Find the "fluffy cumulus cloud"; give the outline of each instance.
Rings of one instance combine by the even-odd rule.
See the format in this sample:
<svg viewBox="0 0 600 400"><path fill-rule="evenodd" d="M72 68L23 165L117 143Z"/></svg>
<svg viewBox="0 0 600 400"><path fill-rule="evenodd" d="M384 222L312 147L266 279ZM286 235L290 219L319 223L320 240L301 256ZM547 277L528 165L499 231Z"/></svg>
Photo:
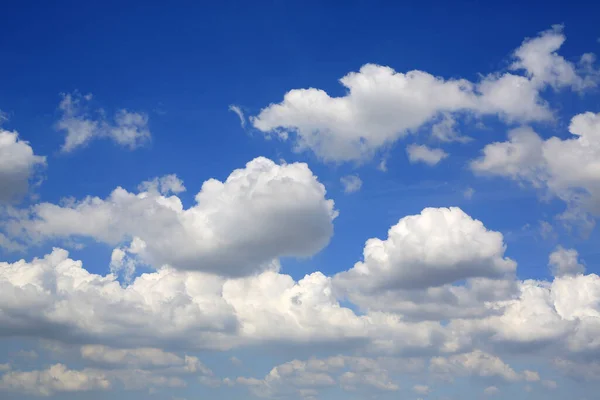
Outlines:
<svg viewBox="0 0 600 400"><path fill-rule="evenodd" d="M549 261L549 265L554 276L576 275L585 273L585 266L579 263L578 256L578 252L574 249L565 249L559 245L555 251L550 254Z"/></svg>
<svg viewBox="0 0 600 400"><path fill-rule="evenodd" d="M62 205L42 203L31 208L29 220L15 221L11 229L20 231L29 240L39 241L51 238L88 237L112 245L131 242L112 256L116 269L131 270L130 266L124 265L125 252L145 263L157 267L167 264L180 269L209 271L225 275L245 275L267 268L273 258L284 256L308 257L326 246L333 232L332 221L336 215L333 201L326 199L325 189L305 163L278 165L265 158L257 158L241 169L236 170L223 182L213 179L205 181L201 190L195 197L196 204L186 209L179 198L171 193L183 191L183 184L173 176L147 182L141 185L142 192L132 193L119 187L105 199L90 197Z"/></svg>
<svg viewBox="0 0 600 400"><path fill-rule="evenodd" d="M67 252L58 248L44 258L0 264L0 337L28 336L81 344L78 356L87 367L73 370L61 364L31 372L8 367L1 379L0 389L42 395L72 391L185 387L188 377L195 376L200 384L211 387L245 386L257 397L317 398L324 390L397 392L403 390L424 394L435 389L422 381L403 388L398 377L425 371L443 382L462 378L476 379L489 386L515 384L548 386L542 373L531 369L517 369L507 364L497 354L518 346L544 350L539 355L554 357L554 368L564 374L572 374L590 364L589 356L600 353L600 277L573 268L580 264L575 253L560 248L550 256L550 264L567 273L557 273L552 281L518 281L514 276L516 263L506 257L502 235L489 229L457 208L439 208L403 218L390 229L387 240L371 239L365 244L364 259L348 270L330 277L315 271L298 280L279 272L277 262L265 270L246 277L226 277L207 272L178 270L168 266L138 276L128 283L119 283L114 275L100 275L88 272L81 262L69 258ZM344 355L323 359L296 360L277 366L264 377L219 377L195 357L166 349L219 350L272 344L312 346L333 344L373 356ZM339 302L347 298L364 312L360 312Z"/></svg>
<svg viewBox="0 0 600 400"><path fill-rule="evenodd" d="M411 289L437 287L468 278L502 278L515 272L516 263L504 256L505 247L502 234L488 230L480 221L473 219L458 208L426 208L418 215L404 217L390 229L386 240L374 238L368 240L363 251L364 261L358 262L351 270L337 274L335 280L338 285L355 290L360 289L373 292L389 289Z"/></svg>
<svg viewBox="0 0 600 400"><path fill-rule="evenodd" d="M556 89L568 87L578 91L596 85L597 75L591 64L593 57L585 56L583 65L575 65L556 53L566 38L558 26L526 41L512 54L513 61L509 72L490 73L476 83L463 79L444 79L424 71L414 70L403 73L386 66L367 64L339 80L348 92L341 97L333 97L324 91L316 88L291 90L284 95L283 101L265 107L257 116L250 118L254 127L266 134L274 134L285 140L292 134L297 151L309 149L324 161L341 162L368 159L382 148L413 132L417 131L440 115L446 116L446 121L433 127L433 136L445 141L463 140L453 129L453 114L468 113L476 116L495 115L509 122L540 121L552 119L553 115L548 105L540 96L541 91L549 87Z"/></svg>
<svg viewBox="0 0 600 400"><path fill-rule="evenodd" d="M481 157L471 162L471 169L479 174L503 177L528 184L564 201L568 208L562 217L567 219L582 218L582 214L590 213L595 216L600 215L600 170L597 165L600 154L600 113L586 112L573 117L569 126L569 131L573 136L566 139L555 137L544 139L529 127L522 127L509 131L509 141L492 143L484 147Z"/></svg>
<svg viewBox="0 0 600 400"><path fill-rule="evenodd" d="M63 94L59 107L61 116L56 125L56 129L65 133L65 141L62 147L62 152L69 152L86 145L93 139L102 138L108 138L120 146L132 149L142 146L152 137L148 127L148 117L145 113L133 112L123 109L116 112L112 121L106 118L104 111L100 109L92 114L88 109L93 96L89 94L83 96L77 92L70 94Z"/></svg>
<svg viewBox="0 0 600 400"><path fill-rule="evenodd" d="M164 367L170 364L163 359L166 362L152 365L153 369L141 369L136 365L124 365L128 368L123 368L118 361L122 361L123 350L118 356L115 349L103 348L111 353L107 356L98 355L105 363L114 363L117 368L99 368L95 366L78 370L71 369L63 364L54 364L44 369L25 371L11 371L4 374L0 379L0 390L17 393L36 396L52 396L56 399L68 394L91 392L104 392L110 390L149 390L151 394L159 388L176 389L186 387L188 383L183 379L186 375L198 376L201 381L212 381L212 371L205 367L194 357L185 357L188 364L185 369L178 369L171 367ZM82 353L85 359L90 353L90 348ZM156 361L156 353L151 358ZM137 350L137 356L143 353ZM195 367L201 365L201 370Z"/></svg>
<svg viewBox="0 0 600 400"><path fill-rule="evenodd" d="M512 397L563 398L585 386L596 389L600 383L600 284L594 252L567 238L547 221L534 220L541 237L552 242L543 253L535 279L527 279L527 270L517 270L518 253L529 241L508 249L509 238L478 212L484 223L457 207L423 208L412 215L396 215L386 234L351 233L362 242L362 254L351 261L331 253L317 254L331 242L338 210L323 184L305 162L277 163L259 156L224 177L205 180L194 197L177 174L147 179L132 189L119 186L105 195L17 204L30 190L38 170L47 164L18 133L0 129L0 251L23 251L23 259L0 259L0 337L3 351L0 357L0 397L102 398L127 390L122 396L168 398L254 398L308 400L331 398L496 398ZM548 100L564 89L580 94L599 85L600 75L593 53L570 59L558 54L566 39L561 25L524 40L511 54L505 68L470 80L435 76L423 70L402 71L369 63L339 79L346 92L337 97L318 88L294 89L250 118L239 105L228 106L243 126L291 142L296 151L311 151L322 161L336 163L382 160L379 169L385 172L393 144L409 135L422 135L404 144L409 164L448 165L463 157L449 157L447 146L461 146L466 151L477 139L470 128L506 124L509 137L487 145L467 166L478 175L510 179L567 205L558 219L589 229L600 214L600 114L596 110L571 116L568 135L541 135L540 125L562 119ZM133 150L151 140L147 114L122 109L110 116L93 105L92 95L63 94L56 129L65 134L62 152L71 152L102 138ZM378 182L363 183L357 172L332 181L337 190L369 201ZM453 186L454 197L472 207L487 200L487 187L462 181ZM93 248L82 250L76 243L93 243Z"/></svg>
<svg viewBox="0 0 600 400"><path fill-rule="evenodd" d="M478 350L474 352L451 356L447 358L441 357L435 357L431 359L429 368L432 373L445 376L451 379L458 376L477 376L485 378L489 378L498 379L502 381L513 382L525 378L525 372L522 376L516 372L498 357Z"/></svg>
<svg viewBox="0 0 600 400"><path fill-rule="evenodd" d="M89 369L79 370L71 370L62 364L55 364L44 370L37 370L24 372L14 371L4 374L0 380L0 389L36 395L49 396L56 393L65 392L78 392L94 390L106 390L111 387L111 383L107 376L101 372Z"/></svg>
<svg viewBox="0 0 600 400"><path fill-rule="evenodd" d="M4 130L0 126L0 203L7 203L16 201L22 198L28 192L31 180L38 169L46 165L46 157L35 154L30 144L26 141L20 139L17 132ZM0 245L2 245L2 241L0 236Z"/></svg>
<svg viewBox="0 0 600 400"><path fill-rule="evenodd" d="M263 379L242 377L235 379L238 385L246 386L254 394L258 397L269 398L297 398L308 399L317 398L323 390L336 386L347 392L352 392L363 389L380 392L395 392L399 391L399 385L389 376L394 373L411 374L422 370L424 365L420 360L412 359L406 359L402 360L382 357L374 358L338 355L322 359L312 358L305 361L295 360L276 366Z"/></svg>
<svg viewBox="0 0 600 400"><path fill-rule="evenodd" d="M271 342L318 343L364 341L394 332L405 334L405 343L398 343L397 350L410 346L417 348L430 346L430 329L436 329L436 324L422 326L404 323L396 318L382 315L360 316L348 308L342 307L333 294L331 279L317 271L296 282L290 276L271 271L244 278L224 278L200 272L181 272L167 268L139 276L130 284L122 287L112 274L104 276L90 273L83 268L81 262L70 259L66 251L57 249L43 259L0 264L0 276L1 336L26 335L77 342L118 344L122 346L185 346L196 349L226 349L246 344ZM106 357L127 359L162 355L147 349L135 354L103 351ZM98 353L98 347L85 350L86 355Z"/></svg>

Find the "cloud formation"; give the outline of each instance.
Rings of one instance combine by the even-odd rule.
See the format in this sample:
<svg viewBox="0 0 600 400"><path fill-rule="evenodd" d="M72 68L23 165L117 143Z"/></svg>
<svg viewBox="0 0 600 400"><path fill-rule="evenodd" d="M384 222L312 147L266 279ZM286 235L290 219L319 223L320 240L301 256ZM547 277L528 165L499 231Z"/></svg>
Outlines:
<svg viewBox="0 0 600 400"><path fill-rule="evenodd" d="M600 170L596 167L600 154L600 113L586 112L573 117L569 126L569 131L573 136L566 139L555 137L543 139L531 127L521 127L509 131L509 141L492 143L485 146L480 157L470 162L471 169L478 174L503 177L527 184L561 200L566 203L567 209L561 217L568 221L583 219L588 225L594 223L586 217L588 213L595 216L600 215Z"/></svg>
<svg viewBox="0 0 600 400"><path fill-rule="evenodd" d="M20 140L17 132L4 130L0 126L0 204L14 202L19 200L29 191L30 183L37 169L42 168L46 166L46 156L35 155L31 145L26 141Z"/></svg>
<svg viewBox="0 0 600 400"><path fill-rule="evenodd" d="M88 237L113 246L128 242L121 250L156 268L166 264L179 269L207 271L223 275L247 275L266 268L273 258L286 256L305 257L312 255L325 246L333 233L332 221L337 215L333 201L326 199L325 189L304 163L278 165L265 158L257 158L241 169L233 171L223 183L213 178L204 182L200 191L195 197L196 204L186 209L179 198L171 193L183 191L183 184L173 176L165 177L142 184L140 193L132 193L118 186L106 199L90 197L62 205L42 203L33 207L28 218L14 222L11 230L21 231L28 240L41 241L55 238ZM124 262L124 254L117 253L114 261L118 267Z"/></svg>
<svg viewBox="0 0 600 400"><path fill-rule="evenodd" d="M559 25L534 38L526 40L512 55L513 61L508 72L491 73L474 82L463 79L444 79L423 71L415 70L404 73L385 66L370 64L363 65L358 72L351 72L339 80L348 92L341 97L332 97L324 91L316 88L291 90L284 95L283 101L266 106L257 116L250 119L254 127L268 135L276 135L285 140L291 135L296 151L310 150L325 162L363 161L369 159L379 150L420 129L440 115L446 115L446 122L434 126L432 134L443 141L464 140L453 131L453 114L468 113L475 116L494 115L508 122L551 121L553 114L547 103L539 95L545 88L582 90L597 85L598 77L592 66L593 57L584 57L584 66L577 66L556 53L566 39Z"/></svg>
<svg viewBox="0 0 600 400"><path fill-rule="evenodd" d="M147 143L152 138L148 125L148 116L143 113L129 111L125 109L118 110L115 114L113 121L107 119L103 110L96 111L95 115L89 112L88 104L92 99L92 94L83 95L77 92L72 93L62 94L62 99L59 105L61 116L56 125L56 129L65 133L65 141L62 147L62 152L71 152L76 149L87 145L91 140L99 138L108 138L120 146L133 150Z"/></svg>

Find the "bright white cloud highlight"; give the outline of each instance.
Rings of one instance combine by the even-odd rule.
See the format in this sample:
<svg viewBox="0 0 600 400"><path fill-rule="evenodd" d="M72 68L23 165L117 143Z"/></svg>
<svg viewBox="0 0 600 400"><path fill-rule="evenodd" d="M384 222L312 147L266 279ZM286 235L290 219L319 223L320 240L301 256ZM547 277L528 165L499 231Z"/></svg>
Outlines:
<svg viewBox="0 0 600 400"><path fill-rule="evenodd" d="M426 208L418 215L404 217L388 231L388 238L384 240L373 238L367 241L363 252L364 260L355 264L351 270L337 274L335 278L337 284L347 288L367 290L373 292L392 288L403 289L411 289L435 287L468 278L499 278L515 272L516 262L504 257L505 247L502 234L487 230L481 222L473 219L458 208Z"/></svg>

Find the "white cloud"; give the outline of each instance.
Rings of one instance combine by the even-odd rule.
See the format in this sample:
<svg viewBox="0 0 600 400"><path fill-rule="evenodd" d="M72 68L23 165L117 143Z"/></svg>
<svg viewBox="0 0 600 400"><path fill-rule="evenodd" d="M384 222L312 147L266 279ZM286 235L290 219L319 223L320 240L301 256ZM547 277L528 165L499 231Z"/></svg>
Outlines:
<svg viewBox="0 0 600 400"><path fill-rule="evenodd" d="M473 219L458 208L426 208L418 215L404 217L388 231L388 238L384 240L373 238L367 241L363 252L364 260L355 264L351 270L337 274L335 280L337 285L355 290L361 289L373 292L392 288L403 289L411 289L435 287L468 278L502 278L515 272L516 262L504 257L505 247L501 233L487 230L481 222Z"/></svg>
<svg viewBox="0 0 600 400"><path fill-rule="evenodd" d="M542 384L545 388L550 389L556 389L558 386L557 382L556 382L552 380L546 380L542 381Z"/></svg>
<svg viewBox="0 0 600 400"><path fill-rule="evenodd" d="M52 254L28 263L23 260L12 264L0 262L0 336L18 334L52 338L59 332L61 340L112 344L153 347L176 344L190 348L230 348L245 344L269 341L292 342L324 342L363 339L379 334L381 325L395 322L356 316L350 309L341 307L333 295L330 279L319 272L314 273L297 282L289 276L270 271L244 278L227 279L200 272L180 272L167 268L139 276L129 285L122 288L112 275L102 276L87 272L80 262L69 259L66 251L57 249Z"/></svg>
<svg viewBox="0 0 600 400"><path fill-rule="evenodd" d="M538 37L526 39L514 54L516 61L511 65L511 69L518 70L525 70L527 75L536 86L542 86L549 85L556 89L563 87L571 87L577 90L583 89L587 87L596 86L597 82L589 77L582 77L578 72L575 65L556 53L565 41L566 39L562 31L563 27L559 25L555 25L551 29L544 32ZM589 52L586 57L589 58Z"/></svg>
<svg viewBox="0 0 600 400"><path fill-rule="evenodd" d="M600 216L600 170L595 166L600 155L600 114L585 112L572 118L569 130L576 137L565 139L554 137L544 140L530 128L524 127L509 131L509 141L489 144L483 150L483 155L471 163L471 167L476 173L500 176L527 183L565 201L568 207L565 217L581 216L581 210Z"/></svg>
<svg viewBox="0 0 600 400"><path fill-rule="evenodd" d="M112 252L109 266L111 273L118 276L122 270L123 274L123 278L126 283L130 283L135 273L137 262L136 258L128 255L129 249L115 248Z"/></svg>
<svg viewBox="0 0 600 400"><path fill-rule="evenodd" d="M181 357L173 353L167 352L161 349L144 347L140 348L126 349L113 348L102 345L85 345L80 348L81 357L86 360L92 361L97 363L118 366L126 366L139 368L158 367L180 367L184 370L191 372L201 371L210 376L213 373L195 357L189 356Z"/></svg>
<svg viewBox="0 0 600 400"><path fill-rule="evenodd" d="M94 370L85 369L80 371L68 369L64 364L55 364L44 370L24 372L16 371L5 373L0 380L0 388L6 390L41 396L49 396L56 393L67 392L77 392L95 390L106 390L111 387L111 383L105 374Z"/></svg>
<svg viewBox="0 0 600 400"><path fill-rule="evenodd" d="M435 357L431 359L429 368L432 373L445 377L452 378L460 376L476 376L482 378L496 378L506 382L515 382L521 379L520 375L498 357L479 350L473 352L452 356L447 358L443 357Z"/></svg>
<svg viewBox="0 0 600 400"><path fill-rule="evenodd" d="M352 193L356 192L360 190L362 186L362 181L358 175L346 175L348 176L343 176L340 180L340 181L344 188L344 192L347 193Z"/></svg>
<svg viewBox="0 0 600 400"><path fill-rule="evenodd" d="M442 142L459 142L464 143L468 142L472 140L472 138L465 136L461 135L456 129L456 120L451 114L445 113L440 121L435 123L432 127L431 131L432 137Z"/></svg>
<svg viewBox="0 0 600 400"><path fill-rule="evenodd" d="M409 160L411 163L415 163L422 162L430 166L433 166L439 163L443 159L448 157L448 153L447 153L441 149L432 149L425 145L420 145L412 144L406 147Z"/></svg>
<svg viewBox="0 0 600 400"><path fill-rule="evenodd" d="M523 372L525 380L528 382L535 382L540 381L540 377L539 373L535 371L526 370Z"/></svg>
<svg viewBox="0 0 600 400"><path fill-rule="evenodd" d="M600 330L600 277L594 273L589 275L559 276L551 282L528 280L519 283L520 293L516 298L496 304L503 309L501 315L495 315L463 325L464 320L459 325L473 333L478 331L488 338L488 343L503 346L537 347L542 348L550 346L557 352L577 356L595 354L600 351L600 341L598 337Z"/></svg>
<svg viewBox="0 0 600 400"><path fill-rule="evenodd" d="M137 187L141 191L152 192L156 192L163 195L173 194L177 194L186 191L185 187L182 180L178 178L175 174L171 174L160 177L154 178L148 181L143 182Z"/></svg>
<svg viewBox="0 0 600 400"><path fill-rule="evenodd" d="M428 386L424 385L416 385L414 386L413 387L413 391L418 394L422 394L425 395L429 394L431 390L430 389Z"/></svg>
<svg viewBox="0 0 600 400"><path fill-rule="evenodd" d="M268 135L274 134L285 140L292 134L296 150L311 150L322 160L332 162L363 161L370 158L378 151L432 121L440 114L448 118L434 129L433 135L444 140L456 140L460 138L453 130L453 116L458 113L469 113L477 115L496 115L508 122L549 120L553 117L547 103L540 98L540 92L547 87L570 87L577 90L594 85L594 70L589 68L576 71L576 67L555 53L565 39L560 28L540 33L538 37L525 42L513 53L514 61L511 67L516 72L524 72L526 76L509 73L494 73L483 76L479 83L461 79L446 79L418 70L398 72L389 67L372 64L363 65L359 71L350 73L339 80L348 93L339 97L332 97L324 91L316 88L291 90L285 94L282 103L268 105L255 117L250 118L253 126Z"/></svg>
<svg viewBox="0 0 600 400"><path fill-rule="evenodd" d="M224 183L213 178L206 181L195 198L196 204L186 210L177 196L160 195L156 190L135 194L118 187L107 198L89 197L81 201L72 201L62 206L46 203L38 204L32 208L30 218L13 222L12 230L21 231L34 240L87 236L114 246L132 239L128 252L142 261L157 268L165 264L181 269L200 270L226 275L247 275L263 269L276 257L287 256L305 257L313 255L327 244L333 232L332 220L337 216L333 201L325 198L325 189L304 163L278 165L266 158L257 158L247 164L245 168L233 171ZM157 181L160 190L181 190L183 186L170 179L167 186L164 180ZM115 266L120 270L124 246L115 255ZM150 190L156 183L146 183L142 187Z"/></svg>
<svg viewBox="0 0 600 400"><path fill-rule="evenodd" d="M390 371L398 371L403 369L402 362L410 364L410 360L398 360L382 358L353 357L340 355L323 359L313 358L305 361L295 360L274 367L263 379L238 377L236 382L249 388L253 394L259 397L313 398L319 394L321 390L338 385L345 391L354 391L362 387L383 391L397 391L400 387L389 378Z"/></svg>
<svg viewBox="0 0 600 400"><path fill-rule="evenodd" d="M4 130L0 126L0 203L5 203L19 200L29 191L30 181L34 177L35 170L46 166L46 157L35 155L33 149L27 141L20 140L18 133Z"/></svg>
<svg viewBox="0 0 600 400"><path fill-rule="evenodd" d="M229 105L228 109L236 114L239 118L241 127L244 128L245 128L246 124L246 119L244 113L240 107L236 105Z"/></svg>
<svg viewBox="0 0 600 400"><path fill-rule="evenodd" d="M504 256L505 247L501 233L487 230L480 221L474 220L458 208L427 208L418 215L404 217L390 229L386 240L374 238L367 240L363 252L364 260L357 263L349 270L336 274L333 279L334 288L338 296L349 300L364 310L392 312L402 315L404 319L414 321L447 319L452 318L478 318L500 312L491 305L511 298L519 292L514 276L517 263Z"/></svg>
<svg viewBox="0 0 600 400"><path fill-rule="evenodd" d="M27 248L23 244L19 243L16 241L9 238L4 234L0 232L0 249L1 249L7 252L22 252Z"/></svg>
<svg viewBox="0 0 600 400"><path fill-rule="evenodd" d="M70 94L62 94L62 99L59 105L59 110L63 113L56 125L57 130L65 132L66 136L62 148L62 152L69 152L86 145L92 140L98 138L109 138L119 145L130 149L134 149L143 145L150 140L151 136L148 126L148 117L145 113L132 112L122 109L116 112L113 123L106 119L103 110L98 110L95 117L90 114L88 104L93 99L91 94L83 96L77 92Z"/></svg>
<svg viewBox="0 0 600 400"><path fill-rule="evenodd" d="M578 252L574 249L565 249L559 245L555 251L550 254L549 259L549 265L554 276L559 276L583 274L585 271L585 266L578 262Z"/></svg>
<svg viewBox="0 0 600 400"><path fill-rule="evenodd" d="M474 194L475 194L475 190L473 188L469 187L470 188L465 189L463 193L464 198L468 200L471 200Z"/></svg>
<svg viewBox="0 0 600 400"><path fill-rule="evenodd" d="M491 386L484 389L484 394L488 396L490 396L497 395L500 391L497 387L493 386Z"/></svg>
<svg viewBox="0 0 600 400"><path fill-rule="evenodd" d="M579 360L600 354L600 278L594 274L557 274L553 281L516 281L514 262L506 257L503 237L456 208L425 209L421 214L405 217L390 229L387 240L371 239L365 244L364 259L349 270L330 278L317 270L298 280L281 273L276 262L245 277L225 277L206 272L178 270L167 267L140 276L121 286L113 275L103 276L87 272L81 262L69 259L65 250L57 250L43 259L0 264L0 336L30 336L83 344L80 353L84 361L112 369L85 369L87 375L104 376L111 387L120 385L126 388L181 387L187 383L180 376L197 376L201 384L213 387L234 383L217 377L196 358L176 352L185 349L222 349L262 345L301 345L303 349L335 345L363 355L387 354L389 358L348 357L296 361L275 368L276 373L263 378L239 378L236 383L247 386L257 395L310 398L326 387L339 387L345 390L400 390L396 375L408 357L431 357L430 373L444 378L473 377L489 384L544 381L535 370L516 371L499 357L508 349L525 349L545 360L559 354L563 361L557 365L564 374L580 373L592 379ZM124 249L125 256L136 257L142 245L135 242ZM407 390L424 380L422 374L407 386ZM354 304L346 307L339 302L344 296ZM557 263L572 262L562 254ZM25 383L12 390L24 390ZM44 371L33 372L33 379Z"/></svg>

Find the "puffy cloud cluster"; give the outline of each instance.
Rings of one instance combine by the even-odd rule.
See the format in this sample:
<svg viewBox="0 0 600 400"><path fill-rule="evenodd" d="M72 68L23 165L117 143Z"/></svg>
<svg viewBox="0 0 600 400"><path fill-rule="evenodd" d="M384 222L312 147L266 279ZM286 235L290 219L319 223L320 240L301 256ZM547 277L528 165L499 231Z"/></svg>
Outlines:
<svg viewBox="0 0 600 400"><path fill-rule="evenodd" d="M139 276L130 284L122 287L113 275L102 276L90 273L83 268L81 262L69 259L67 251L56 249L49 255L31 262L0 263L0 324L0 336L25 335L88 343L108 343L133 346L187 346L191 348L229 348L245 344L273 341L294 342L338 341L344 337L349 340L364 339L383 322L355 315L350 309L342 307L333 295L330 280L318 271L297 282L289 276L270 271L246 278L227 279L200 272L181 272L168 268ZM106 352L107 357L131 357L130 353L124 354Z"/></svg>
<svg viewBox="0 0 600 400"><path fill-rule="evenodd" d="M201 381L213 381L212 372L201 364L195 357L186 358L186 362L191 359L186 369L169 368L141 369L137 365L124 363L126 368L121 367L101 369L96 367L77 370L71 369L63 364L54 364L45 369L26 371L9 371L0 377L0 390L38 396L46 396L63 395L67 393L113 390L119 388L126 390L135 390L150 389L151 393L159 387L174 388L187 387L187 382L182 378L186 375L197 375ZM123 359L115 360L116 352L124 353L124 350L105 349L111 353L107 356L98 355L103 361L119 365ZM90 355L91 351L89 348L81 354L86 358ZM196 365L202 365L202 370L195 369ZM169 365L161 363L153 367ZM138 356L143 352L138 350Z"/></svg>
<svg viewBox="0 0 600 400"><path fill-rule="evenodd" d="M72 371L64 366L26 372L10 370L2 376L2 389L45 395L72 390L104 390L117 385L127 389L186 386L180 375L200 375L199 383L209 386L232 385L235 381L219 379L194 356L173 354L166 349L230 349L248 345L335 344L364 354L392 356L386 359L342 356L322 360L294 361L275 367L264 379L239 377L235 384L247 386L256 396L316 397L322 388L400 390L400 385L393 375L409 357L421 357L409 365L422 368L425 357L431 357L429 371L442 378L475 377L495 385L513 382L544 382L537 371L517 372L495 355L513 348L544 349L562 357L564 370L574 370L584 357L600 353L600 277L586 274L575 250L559 248L548 257L554 276L553 281L520 281L515 278L516 262L506 257L504 238L458 208L426 208L419 214L404 217L391 227L386 239L372 238L365 242L362 260L349 269L331 276L315 271L297 280L280 272L278 257L287 255L306 256L318 251L331 238L334 203L325 197L325 190L305 164L278 165L260 157L233 173L223 182L212 180L205 182L192 207L185 209L176 195L186 189L175 175L144 182L136 195L119 188L106 199L92 198L59 205L40 203L8 230L38 241L84 235L116 246L112 256L109 275L93 274L59 248L43 258L0 264L0 337L30 336L81 344L80 359L95 367ZM137 263L151 263L157 271L135 276ZM432 389L422 384L416 391L422 394ZM125 272L125 282L119 282L114 274ZM78 384L61 382L61 375Z"/></svg>
<svg viewBox="0 0 600 400"><path fill-rule="evenodd" d="M600 170L597 166L600 155L600 113L585 112L572 118L568 131L575 136L564 140L555 136L545 140L529 127L520 127L509 132L509 140L505 142L495 142L484 147L482 156L471 163L471 167L476 173L504 177L529 184L559 198L567 203L568 208L563 217L569 219L588 212L596 216L600 214Z"/></svg>
<svg viewBox="0 0 600 400"><path fill-rule="evenodd" d="M35 155L33 150L29 143L19 139L18 133L4 130L0 126L0 204L5 203L9 203L18 200L28 192L31 180L37 168L46 166L46 157ZM0 236L0 246L5 247L2 240L2 236Z"/></svg>
<svg viewBox="0 0 600 400"><path fill-rule="evenodd" d="M549 86L557 89L567 87L578 90L597 85L598 75L592 66L593 56L588 54L582 58L583 62L577 66L556 53L565 40L561 26L556 26L534 38L526 40L513 54L514 61L511 66L511 72L495 73L484 76L478 83L462 79L446 79L418 70L402 73L385 66L366 64L357 72L351 72L339 80L348 91L344 96L332 97L324 91L316 88L292 90L286 93L282 102L270 105L250 120L255 128L267 134L275 134L284 139L293 133L297 150L309 149L324 161L342 162L368 159L378 150L419 129L440 115L451 117L458 113L470 113L476 115L495 115L510 122L539 121L552 119L552 113L547 104L540 96L540 92ZM451 121L434 129L434 136L446 141L463 140L453 130Z"/></svg>
<svg viewBox="0 0 600 400"><path fill-rule="evenodd" d="M509 382L514 382L537 373L533 371L525 371L522 376L516 372L498 357L478 350L473 352L456 355L447 358L441 357L435 357L431 359L429 368L432 373L448 378L452 378L458 376L478 376L484 378L494 378Z"/></svg>
<svg viewBox="0 0 600 400"><path fill-rule="evenodd" d="M151 135L148 125L148 116L143 113L133 112L123 109L116 112L113 123L107 120L103 110L98 110L95 117L90 114L87 105L92 99L92 95L88 94L84 96L76 92L72 94L63 94L58 108L62 113L61 117L56 124L57 129L65 132L65 141L62 147L62 152L69 152L86 145L92 140L98 138L108 138L123 147L134 149L141 146L151 139Z"/></svg>
<svg viewBox="0 0 600 400"><path fill-rule="evenodd" d="M374 237L366 242L363 254L365 260L357 263L351 270L337 274L335 278L337 284L346 288L359 289L373 292L389 289L411 289L436 287L469 278L502 278L515 272L516 262L504 257L505 247L501 233L487 230L481 222L473 219L458 208L426 208L418 215L404 217L390 229L386 241Z"/></svg>
<svg viewBox="0 0 600 400"><path fill-rule="evenodd" d="M274 367L263 379L239 377L235 380L237 384L247 386L253 394L259 397L270 398L278 398L283 396L289 398L315 399L323 389L338 386L346 391L354 391L360 388L368 388L380 391L388 391L393 392L399 390L399 385L390 379L390 373L414 373L424 368L424 363L418 359L371 358L339 355L323 359L312 358L305 361L295 360Z"/></svg>
<svg viewBox="0 0 600 400"><path fill-rule="evenodd" d="M555 251L550 254L549 263L553 276L577 275L585 273L585 266L579 263L578 258L578 252L574 249L565 249L559 245Z"/></svg>
<svg viewBox="0 0 600 400"><path fill-rule="evenodd" d="M105 374L99 371L89 369L79 370L71 370L62 364L55 364L44 370L38 370L25 372L13 371L4 374L0 379L0 389L19 392L36 395L49 396L58 392L77 392L95 390L106 390L111 388L111 382Z"/></svg>
<svg viewBox="0 0 600 400"><path fill-rule="evenodd" d="M125 251L147 264L157 267L167 264L177 269L198 270L233 276L247 275L263 269L275 258L286 256L304 257L312 255L327 244L333 232L332 220L337 216L333 201L326 199L324 186L318 181L306 164L301 163L278 165L265 158L257 158L247 164L245 168L236 170L223 182L213 179L205 181L201 190L195 197L196 204L186 210L178 197L169 193L182 191L184 187L176 177L170 176L141 184L142 192L136 194L119 187L105 199L90 197L62 205L42 203L33 207L29 217L15 222L11 228L34 240L83 236L112 245L128 241L132 243L113 255L116 269L122 269Z"/></svg>

